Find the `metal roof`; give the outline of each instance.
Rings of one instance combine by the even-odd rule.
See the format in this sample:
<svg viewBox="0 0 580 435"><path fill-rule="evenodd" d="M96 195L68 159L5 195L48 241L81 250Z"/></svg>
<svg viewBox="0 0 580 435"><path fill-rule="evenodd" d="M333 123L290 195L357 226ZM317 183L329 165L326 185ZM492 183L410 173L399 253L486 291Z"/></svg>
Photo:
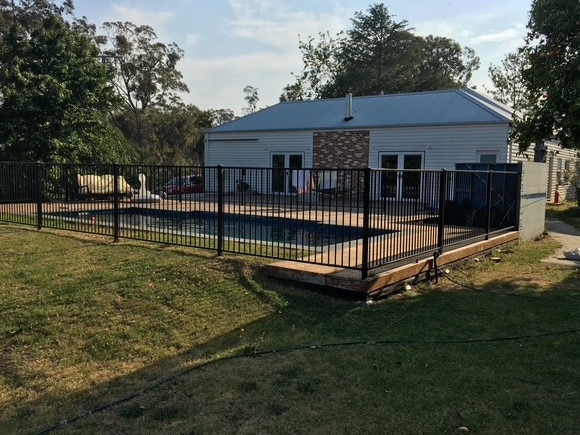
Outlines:
<svg viewBox="0 0 580 435"><path fill-rule="evenodd" d="M352 97L352 119L346 121L347 97L341 98L292 102L282 102L209 130L208 133L298 130L361 129L410 126L425 126L482 123L511 123L512 109L482 94L470 89L457 89L453 90L357 97Z"/></svg>

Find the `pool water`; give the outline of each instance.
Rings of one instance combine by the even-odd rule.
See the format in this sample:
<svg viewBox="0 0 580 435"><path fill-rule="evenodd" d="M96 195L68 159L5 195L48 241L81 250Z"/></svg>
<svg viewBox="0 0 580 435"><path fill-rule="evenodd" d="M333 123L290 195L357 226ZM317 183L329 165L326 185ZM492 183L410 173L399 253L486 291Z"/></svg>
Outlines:
<svg viewBox="0 0 580 435"><path fill-rule="evenodd" d="M317 247L322 247L359 239L363 238L363 229L358 227L344 226L313 221L265 216L256 216L233 214L224 214L224 237L229 239L252 240L275 243L284 243ZM121 228L130 228L156 232L168 232L196 236L216 236L218 232L218 213L193 211L189 212L172 211L140 208L119 209L119 224ZM114 214L112 209L86 212L62 212L52 214L69 218L89 221L103 225L114 225ZM370 236L389 233L388 231L372 230Z"/></svg>

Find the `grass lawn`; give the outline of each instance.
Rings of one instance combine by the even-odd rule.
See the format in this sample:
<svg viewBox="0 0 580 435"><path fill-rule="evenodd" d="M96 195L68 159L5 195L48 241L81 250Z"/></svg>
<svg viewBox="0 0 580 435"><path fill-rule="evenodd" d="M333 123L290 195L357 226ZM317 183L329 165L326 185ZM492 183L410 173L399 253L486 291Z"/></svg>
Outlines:
<svg viewBox="0 0 580 435"><path fill-rule="evenodd" d="M266 277L261 270L264 259L229 255L218 257L210 251L124 241L114 244L108 239L0 224L0 342L0 434L46 433L78 434L369 433L418 434L576 434L580 425L580 271L539 262L557 247L549 237L494 252L502 260L498 263L482 258L454 269L437 283L424 284L375 304L338 298Z"/></svg>

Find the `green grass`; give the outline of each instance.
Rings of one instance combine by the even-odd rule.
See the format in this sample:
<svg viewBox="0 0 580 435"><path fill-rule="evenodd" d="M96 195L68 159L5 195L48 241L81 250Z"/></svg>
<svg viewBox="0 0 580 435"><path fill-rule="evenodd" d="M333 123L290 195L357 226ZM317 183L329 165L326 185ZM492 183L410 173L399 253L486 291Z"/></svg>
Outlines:
<svg viewBox="0 0 580 435"><path fill-rule="evenodd" d="M210 251L125 241L111 243L110 239L0 224L0 340L0 433L33 433L59 428L55 433L172 433L399 433L403 434L460 433L461 427L478 434L578 433L580 401L580 377L576 374L580 359L580 276L578 271L540 263L557 245L548 238L494 252L502 260L498 263L482 259L451 271L452 280L472 286L470 290L443 278L438 283L426 284L374 304L342 299L268 278L262 272L263 259L229 255L218 257Z"/></svg>
<svg viewBox="0 0 580 435"><path fill-rule="evenodd" d="M575 202L565 202L557 204L552 204L547 206L547 215L552 216L565 222L571 225L580 230L580 209Z"/></svg>

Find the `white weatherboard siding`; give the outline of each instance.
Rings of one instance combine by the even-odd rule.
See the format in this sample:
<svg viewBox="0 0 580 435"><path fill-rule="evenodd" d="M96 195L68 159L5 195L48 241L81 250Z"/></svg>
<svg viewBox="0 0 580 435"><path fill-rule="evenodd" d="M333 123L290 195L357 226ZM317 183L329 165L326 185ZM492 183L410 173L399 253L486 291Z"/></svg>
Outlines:
<svg viewBox="0 0 580 435"><path fill-rule="evenodd" d="M560 202L567 200L573 200L576 196L576 187L573 182L578 176L580 169L580 160L578 157L578 151L570 149L563 149L557 141L549 141L544 141L543 145L546 151L545 156L545 164L547 167L547 202ZM535 153L533 144L523 153L520 154L518 145L514 144L512 151L512 161L517 162L533 162Z"/></svg>
<svg viewBox="0 0 580 435"><path fill-rule="evenodd" d="M424 169L435 170L444 169L454 169L455 163L460 162L478 162L479 152L492 152L497 153L497 163L506 163L508 158L507 142L508 124L481 124L479 125L445 126L435 127L408 127L381 129L371 131L369 166L373 168L380 167L380 155L392 152L410 154L420 152L424 154Z"/></svg>
<svg viewBox="0 0 580 435"><path fill-rule="evenodd" d="M254 167L262 167L267 168L271 167L271 155L277 153L304 153L304 167L310 167L312 163L312 132L282 132L264 132L229 134L213 134L207 137L206 146L205 165L209 166Z"/></svg>
<svg viewBox="0 0 580 435"><path fill-rule="evenodd" d="M212 134L206 136L205 157L205 165L209 167L220 166L238 168L272 168L272 154L299 154L303 156L303 167L307 168L312 167L313 143L312 132L250 132L235 134ZM248 180L251 190L263 193L270 193L270 180L261 176L260 180ZM225 188L227 192L235 190L235 179L225 179ZM213 181L209 180L206 182L208 190L213 191L217 190Z"/></svg>

